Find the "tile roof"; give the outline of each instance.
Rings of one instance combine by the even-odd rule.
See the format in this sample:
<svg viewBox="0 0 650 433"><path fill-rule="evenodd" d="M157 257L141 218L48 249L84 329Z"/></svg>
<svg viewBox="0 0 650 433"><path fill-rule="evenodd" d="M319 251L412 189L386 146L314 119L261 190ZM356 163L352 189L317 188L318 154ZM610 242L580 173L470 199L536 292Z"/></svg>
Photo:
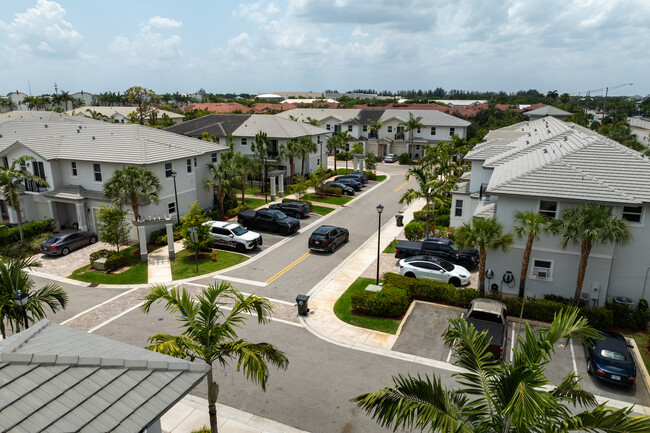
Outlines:
<svg viewBox="0 0 650 433"><path fill-rule="evenodd" d="M106 122L82 116L71 116L51 111L12 111L10 112L0 114L0 123L18 120L18 121L35 122L58 123L85 124L101 124Z"/></svg>
<svg viewBox="0 0 650 433"><path fill-rule="evenodd" d="M140 165L158 163L175 159L191 157L207 153L226 150L226 146L199 140L170 132L135 124L113 124L102 122L98 124L71 124L10 121L0 124L0 152L4 152L11 146L21 144L47 160L57 159L135 164Z"/></svg>
<svg viewBox="0 0 650 433"><path fill-rule="evenodd" d="M209 370L209 366L163 355L137 347L42 320L26 330L0 342L0 430L16 432L55 431L105 432L138 432L148 427L200 382Z"/></svg>
<svg viewBox="0 0 650 433"><path fill-rule="evenodd" d="M531 109L533 110L528 109L525 113L525 115L532 116L570 116L574 114L560 109L556 107L548 105L535 109Z"/></svg>
<svg viewBox="0 0 650 433"><path fill-rule="evenodd" d="M386 109L381 117L382 121L393 118L398 119L401 121L408 121L410 112L415 117L421 117L421 123L427 126L439 126L462 127L466 127L470 125L470 122L436 110L400 110Z"/></svg>
<svg viewBox="0 0 650 433"><path fill-rule="evenodd" d="M128 117L130 113L136 112L137 107L133 106L84 106L75 109L66 111L65 113L70 116L76 116L81 115L91 117L91 113L86 110L88 110L97 112L105 116L111 117L118 114L124 117ZM154 108L160 118L164 113L172 119L176 119L183 118L185 115L160 109Z"/></svg>

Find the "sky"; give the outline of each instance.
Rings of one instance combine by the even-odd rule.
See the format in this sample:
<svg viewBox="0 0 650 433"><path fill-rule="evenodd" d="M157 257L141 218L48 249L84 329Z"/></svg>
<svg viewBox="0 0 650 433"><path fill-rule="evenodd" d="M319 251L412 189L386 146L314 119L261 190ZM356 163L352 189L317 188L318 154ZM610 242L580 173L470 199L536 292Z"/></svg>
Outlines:
<svg viewBox="0 0 650 433"><path fill-rule="evenodd" d="M445 89L512 92L532 88L544 93L556 89L559 93L603 95L605 86L611 88L610 95L650 95L650 0L285 0L263 1L203 0L168 1L122 0L0 0L0 95L18 90L33 95L54 93L54 82L59 90L92 92L122 91L137 84L160 93L192 93L202 88L213 93L243 93L372 89L376 90Z"/></svg>

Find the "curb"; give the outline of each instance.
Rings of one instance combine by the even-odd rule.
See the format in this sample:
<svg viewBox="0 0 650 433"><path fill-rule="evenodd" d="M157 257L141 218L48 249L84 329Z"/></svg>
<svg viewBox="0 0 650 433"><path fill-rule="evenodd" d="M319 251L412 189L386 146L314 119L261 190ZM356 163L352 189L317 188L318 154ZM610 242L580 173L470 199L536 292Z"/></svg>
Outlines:
<svg viewBox="0 0 650 433"><path fill-rule="evenodd" d="M632 338L624 337L629 348L638 371L643 378L646 392L650 395L650 375L647 370L646 367L635 340Z"/></svg>

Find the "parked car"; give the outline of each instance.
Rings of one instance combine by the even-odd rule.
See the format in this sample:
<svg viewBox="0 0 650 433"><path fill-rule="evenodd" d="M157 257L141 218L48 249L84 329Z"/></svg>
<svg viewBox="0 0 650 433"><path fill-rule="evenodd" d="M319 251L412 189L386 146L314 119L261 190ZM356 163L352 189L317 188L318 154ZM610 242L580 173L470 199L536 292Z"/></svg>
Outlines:
<svg viewBox="0 0 650 433"><path fill-rule="evenodd" d="M87 245L97 243L98 238L96 233L88 231L80 231L76 232L69 232L56 234L44 241L40 246L40 250L43 254L50 255L60 255L64 256L73 250Z"/></svg>
<svg viewBox="0 0 650 433"><path fill-rule="evenodd" d="M362 189L362 185L363 185L361 181L353 178L349 178L341 177L342 176L335 178L336 183L337 182L342 183L351 187L356 191L360 191Z"/></svg>
<svg viewBox="0 0 650 433"><path fill-rule="evenodd" d="M469 308L465 318L468 324L472 324L479 333L487 331L486 339L491 339L487 351L493 355L494 359L502 360L507 340L507 307L502 303L496 300L481 298L476 298L470 302Z"/></svg>
<svg viewBox="0 0 650 433"><path fill-rule="evenodd" d="M619 385L633 385L636 375L636 367L630 352L629 352L627 343L622 335L615 332L599 329L600 332L604 334L604 339L588 340L585 344L587 364L587 372L602 381Z"/></svg>
<svg viewBox="0 0 650 433"><path fill-rule="evenodd" d="M324 187L329 188L337 188L341 189L343 194L346 194L352 196L355 194L355 190L352 187L339 182L330 181L330 182L325 182Z"/></svg>
<svg viewBox="0 0 650 433"><path fill-rule="evenodd" d="M291 216L297 219L302 219L310 214L311 210L308 204L303 202L297 201L288 201L280 203L276 204L271 204L268 208L273 209L280 210L286 214L286 215Z"/></svg>
<svg viewBox="0 0 650 433"><path fill-rule="evenodd" d="M415 256L400 260L399 265L399 271L401 275L413 278L422 278L446 282L452 284L457 287L470 284L470 272L466 269L458 265L454 265L440 258L432 256Z"/></svg>
<svg viewBox="0 0 650 433"><path fill-rule="evenodd" d="M394 154L387 154L384 158L384 162L387 163L393 163L399 160L398 155Z"/></svg>
<svg viewBox="0 0 650 433"><path fill-rule="evenodd" d="M326 225L322 225L313 232L309 238L308 243L308 249L313 250L324 251L332 253L336 247L349 241L349 231L345 228Z"/></svg>
<svg viewBox="0 0 650 433"><path fill-rule="evenodd" d="M459 265L469 270L473 269L478 265L479 259L479 252L475 249L461 250L452 240L445 238L427 237L422 241L399 241L396 246L395 258L403 258L418 255L429 255L439 257L453 264Z"/></svg>
<svg viewBox="0 0 650 433"><path fill-rule="evenodd" d="M289 217L280 210L272 209L264 209L256 210L248 209L238 213L238 223L249 229L262 229L276 232L284 236L296 232L300 227L300 223L296 218Z"/></svg>
<svg viewBox="0 0 650 433"><path fill-rule="evenodd" d="M354 171L350 173L347 174L350 175L354 175L361 176L364 185L365 184L368 182L368 175L364 172L358 171Z"/></svg>
<svg viewBox="0 0 650 433"><path fill-rule="evenodd" d="M341 176L339 177L344 178L351 178L362 182L363 186L364 185L368 182L368 178L365 174L355 173L349 173Z"/></svg>
<svg viewBox="0 0 650 433"><path fill-rule="evenodd" d="M263 243L261 235L258 233L250 231L236 223L219 221L209 221L203 224L210 227L210 236L214 241L215 245L233 248L238 252L243 253L248 250L256 248Z"/></svg>

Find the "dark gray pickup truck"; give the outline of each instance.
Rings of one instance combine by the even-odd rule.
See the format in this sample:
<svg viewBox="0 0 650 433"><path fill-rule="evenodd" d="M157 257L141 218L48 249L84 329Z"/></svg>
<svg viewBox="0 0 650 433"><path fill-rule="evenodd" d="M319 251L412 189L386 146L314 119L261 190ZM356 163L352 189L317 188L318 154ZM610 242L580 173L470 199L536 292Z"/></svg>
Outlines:
<svg viewBox="0 0 650 433"><path fill-rule="evenodd" d="M238 214L237 222L248 229L261 229L276 232L284 236L296 232L300 227L300 223L296 218L289 217L280 210L270 209L261 209L257 211L250 209L243 211Z"/></svg>
<svg viewBox="0 0 650 433"><path fill-rule="evenodd" d="M452 240L445 238L427 237L422 242L414 241L399 241L396 246L395 258L404 258L419 255L429 255L441 258L450 263L461 266L471 271L478 265L479 259L479 254L477 249L461 250Z"/></svg>
<svg viewBox="0 0 650 433"><path fill-rule="evenodd" d="M490 344L487 350L498 360L502 360L507 339L507 309L504 304L495 300L482 298L478 298L471 301L468 311L465 317L466 321L474 326L476 330L480 332L487 331L486 339L491 339Z"/></svg>

